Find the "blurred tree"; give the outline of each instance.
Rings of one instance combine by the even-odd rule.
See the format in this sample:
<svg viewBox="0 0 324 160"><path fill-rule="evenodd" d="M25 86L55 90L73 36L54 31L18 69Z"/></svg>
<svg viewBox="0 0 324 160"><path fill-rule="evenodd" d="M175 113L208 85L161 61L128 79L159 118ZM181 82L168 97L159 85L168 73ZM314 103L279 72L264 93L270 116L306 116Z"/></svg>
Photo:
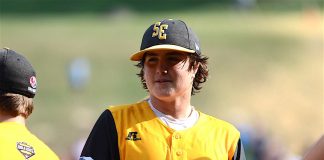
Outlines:
<svg viewBox="0 0 324 160"><path fill-rule="evenodd" d="M228 5L233 3L233 0L219 0L216 2L212 0L164 0L162 5L156 5L156 1L144 0L95 0L91 1L85 0L68 0L70 1L62 0L4 0L0 0L1 7L0 12L5 13L17 13L21 12L36 13L43 12L47 13L56 12L66 13L75 12L108 12L117 8L122 7L126 7L132 10L146 12L146 11L171 10L179 10L187 8L190 8L213 3L223 5Z"/></svg>
<svg viewBox="0 0 324 160"><path fill-rule="evenodd" d="M255 4L260 5L268 6L271 8L295 9L310 4L320 6L322 9L324 0L216 0L218 1L210 0L164 0L162 4L157 5L156 1L146 0L95 0L91 1L85 0L68 0L70 1L62 0L0 0L0 13L4 14L5 13L63 13L86 12L103 13L112 11L117 8L125 7L138 12L166 11L190 9L196 8L202 6L207 6L211 5L222 8L227 7L231 7L238 4L244 5L252 8Z"/></svg>

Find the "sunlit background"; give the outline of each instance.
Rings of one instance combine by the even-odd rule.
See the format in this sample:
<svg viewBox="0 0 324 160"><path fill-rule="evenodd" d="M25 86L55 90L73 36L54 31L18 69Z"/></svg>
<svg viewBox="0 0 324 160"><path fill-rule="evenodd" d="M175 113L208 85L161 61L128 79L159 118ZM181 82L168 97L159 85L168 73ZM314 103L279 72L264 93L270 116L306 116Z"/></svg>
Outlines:
<svg viewBox="0 0 324 160"><path fill-rule="evenodd" d="M323 0L168 0L162 1L136 0L69 0L0 0L0 47L8 47L22 53L30 60L37 72L38 90L35 100L35 108L27 124L32 132L45 142L64 160L76 159L84 142L100 114L110 105L133 103L144 98L147 94L136 75L139 71L129 59L130 55L139 50L142 35L149 25L162 19L169 18L184 20L196 33L200 39L203 54L209 57L210 77L199 94L193 96L193 105L199 110L232 123L240 130L245 147L247 159L256 160L287 160L300 159L308 149L324 132L323 77L324 72L323 57L324 31Z"/></svg>

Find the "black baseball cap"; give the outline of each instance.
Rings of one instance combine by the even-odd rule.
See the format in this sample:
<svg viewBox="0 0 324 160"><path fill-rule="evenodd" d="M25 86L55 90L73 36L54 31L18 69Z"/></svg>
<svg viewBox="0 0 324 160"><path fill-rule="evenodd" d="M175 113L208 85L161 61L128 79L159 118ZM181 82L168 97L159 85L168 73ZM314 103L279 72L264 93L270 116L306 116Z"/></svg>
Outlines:
<svg viewBox="0 0 324 160"><path fill-rule="evenodd" d="M20 54L12 50L7 48L2 48L4 49L0 49L0 93L11 93L20 94L30 98L32 98L35 96L36 92L37 83L36 78L36 74L32 66L26 58Z"/></svg>
<svg viewBox="0 0 324 160"><path fill-rule="evenodd" d="M133 61L140 61L142 58L145 52L157 50L173 50L188 53L194 53L200 55L201 53L200 46L198 38L192 30L188 27L186 23L180 20L167 19L160 21L153 24L146 30L143 36L140 51L132 55L130 58Z"/></svg>

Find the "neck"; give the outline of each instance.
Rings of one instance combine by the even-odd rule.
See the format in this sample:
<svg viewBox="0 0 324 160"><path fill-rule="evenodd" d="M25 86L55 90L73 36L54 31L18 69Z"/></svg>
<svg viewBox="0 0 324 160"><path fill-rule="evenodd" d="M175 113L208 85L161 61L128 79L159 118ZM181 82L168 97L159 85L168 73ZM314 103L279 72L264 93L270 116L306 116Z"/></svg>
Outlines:
<svg viewBox="0 0 324 160"><path fill-rule="evenodd" d="M0 112L0 122L14 122L19 123L25 125L26 121L26 120L23 116L19 115L14 117L14 116L9 115L5 114L1 114Z"/></svg>
<svg viewBox="0 0 324 160"><path fill-rule="evenodd" d="M156 109L164 114L168 115L176 119L183 119L189 117L190 113L191 115L192 108L190 102L190 95L189 98L179 97L178 97L175 99L169 101L161 100L153 96L150 96L151 102L155 109Z"/></svg>

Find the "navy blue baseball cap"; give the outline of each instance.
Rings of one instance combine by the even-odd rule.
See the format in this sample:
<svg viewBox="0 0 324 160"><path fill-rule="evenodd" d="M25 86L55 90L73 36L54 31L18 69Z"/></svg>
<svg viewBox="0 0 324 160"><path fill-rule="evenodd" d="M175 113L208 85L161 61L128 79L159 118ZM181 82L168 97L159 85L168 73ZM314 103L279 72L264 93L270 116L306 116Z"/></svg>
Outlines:
<svg viewBox="0 0 324 160"><path fill-rule="evenodd" d="M133 61L140 61L145 53L149 51L160 50L171 50L183 52L188 53L194 53L200 55L201 53L200 46L198 38L194 32L188 27L186 23L180 20L166 19L161 21L160 21L153 24L146 30L143 36L140 51L134 54L129 58Z"/></svg>
<svg viewBox="0 0 324 160"><path fill-rule="evenodd" d="M36 78L36 74L32 66L26 58L20 54L10 49L6 48L2 49L0 49L0 92L1 94L6 93L13 93L23 95L27 97L32 98L35 96L36 92L37 83Z"/></svg>

